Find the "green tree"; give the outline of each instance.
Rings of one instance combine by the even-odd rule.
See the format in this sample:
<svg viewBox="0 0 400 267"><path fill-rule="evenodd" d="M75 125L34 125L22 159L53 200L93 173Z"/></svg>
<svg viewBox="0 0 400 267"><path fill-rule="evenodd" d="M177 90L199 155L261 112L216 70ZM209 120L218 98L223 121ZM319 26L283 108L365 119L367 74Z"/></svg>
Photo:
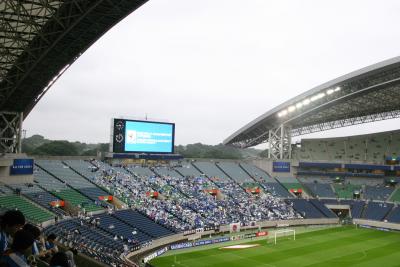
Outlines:
<svg viewBox="0 0 400 267"><path fill-rule="evenodd" d="M43 144L35 149L34 148L33 154L38 155L43 155L62 156L74 156L79 155L78 149L77 149L76 145L67 141L51 141L51 142Z"/></svg>

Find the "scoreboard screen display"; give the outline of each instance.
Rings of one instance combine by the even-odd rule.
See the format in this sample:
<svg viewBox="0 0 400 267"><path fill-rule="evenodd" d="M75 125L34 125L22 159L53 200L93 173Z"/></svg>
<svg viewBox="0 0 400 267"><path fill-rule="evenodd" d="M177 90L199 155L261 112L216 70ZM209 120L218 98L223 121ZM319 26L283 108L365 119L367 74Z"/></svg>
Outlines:
<svg viewBox="0 0 400 267"><path fill-rule="evenodd" d="M133 120L117 119L113 119L112 125L113 131L113 143L112 151L115 153L174 153L174 139L175 125L172 123Z"/></svg>

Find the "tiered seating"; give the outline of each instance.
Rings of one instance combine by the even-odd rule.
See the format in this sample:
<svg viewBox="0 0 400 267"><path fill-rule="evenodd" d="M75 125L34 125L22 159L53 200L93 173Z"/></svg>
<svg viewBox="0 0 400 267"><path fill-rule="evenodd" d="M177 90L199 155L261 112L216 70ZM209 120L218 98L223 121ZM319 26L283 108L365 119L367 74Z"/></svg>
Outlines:
<svg viewBox="0 0 400 267"><path fill-rule="evenodd" d="M396 202L400 202L400 188L397 188L395 192L393 194L390 199L390 201Z"/></svg>
<svg viewBox="0 0 400 267"><path fill-rule="evenodd" d="M93 204L93 202L78 192L72 189L67 189L65 190L52 192L61 199L65 200L72 204L74 206L78 206L82 208L86 208L84 209L89 212L95 211L102 210L102 208L98 206Z"/></svg>
<svg viewBox="0 0 400 267"><path fill-rule="evenodd" d="M48 211L33 204L28 201L20 196L14 195L9 195L7 196L0 196L0 207L8 209L17 209L21 211L26 217L30 221L36 223L41 223L53 219L54 215Z"/></svg>
<svg viewBox="0 0 400 267"><path fill-rule="evenodd" d="M393 204L389 203L373 202L369 202L364 211L363 218L371 220L381 221L388 213L393 207Z"/></svg>
<svg viewBox="0 0 400 267"><path fill-rule="evenodd" d="M149 168L136 165L130 165L129 168L130 171L137 176L153 176L154 174ZM115 168L117 169L122 171L122 168Z"/></svg>
<svg viewBox="0 0 400 267"><path fill-rule="evenodd" d="M62 209L53 207L51 206L51 202L54 201L59 200L58 198L39 187L37 184L14 184L12 185L11 185L14 189L19 188L21 191L21 193L34 202L35 202L46 208L59 215L65 215L65 213Z"/></svg>
<svg viewBox="0 0 400 267"><path fill-rule="evenodd" d="M336 193L339 198L349 199L353 199L353 194L355 190L360 190L361 188L360 186L349 184L334 184L334 188Z"/></svg>
<svg viewBox="0 0 400 267"><path fill-rule="evenodd" d="M190 164L182 164L182 166L180 167L175 167L176 172L177 171L184 176L191 177L200 177L201 175L201 173L194 167Z"/></svg>
<svg viewBox="0 0 400 267"><path fill-rule="evenodd" d="M389 222L396 223L400 223L400 206L396 206L398 207L393 208L391 212L390 212L386 218L387 221Z"/></svg>
<svg viewBox="0 0 400 267"><path fill-rule="evenodd" d="M330 218L336 218L336 215L329 209L326 206L316 199L310 199L310 202L323 214L327 217Z"/></svg>
<svg viewBox="0 0 400 267"><path fill-rule="evenodd" d="M365 189L364 195L364 199L368 199L379 200L383 201L387 200L393 191L393 188L389 187L379 186L366 186Z"/></svg>
<svg viewBox="0 0 400 267"><path fill-rule="evenodd" d="M216 164L233 179L237 182L240 183L245 183L254 182L254 181L244 170L240 168L238 164L231 162L221 162Z"/></svg>
<svg viewBox="0 0 400 267"><path fill-rule="evenodd" d="M307 188L308 190L312 192L314 196L318 197L335 198L336 196L332 189L331 185L330 184L322 183L303 183Z"/></svg>
<svg viewBox="0 0 400 267"><path fill-rule="evenodd" d="M293 203L293 206L296 211L300 213L303 217L308 218L325 218L324 214L320 211L313 205L308 201L304 199L290 199L292 200L287 200L288 203Z"/></svg>
<svg viewBox="0 0 400 267"><path fill-rule="evenodd" d="M206 175L210 178L214 178L217 180L227 182L231 181L231 179L220 170L214 163L208 162L196 162L192 164L194 165Z"/></svg>
<svg viewBox="0 0 400 267"><path fill-rule="evenodd" d="M255 180L259 182L264 189L271 193L275 196L281 198L289 198L293 196L288 192L286 188L285 188L274 179L269 176L266 172L253 165L246 163L240 163L240 166L250 174Z"/></svg>
<svg viewBox="0 0 400 267"><path fill-rule="evenodd" d="M155 172L162 176L179 177L181 177L181 175L173 169L168 167L156 167L155 169L154 167L154 172Z"/></svg>
<svg viewBox="0 0 400 267"><path fill-rule="evenodd" d="M139 213L139 212L128 209L129 210L124 210L116 211L113 215L127 224L132 226L140 230L150 236L154 238L158 238L169 235L174 234L174 232L158 224L146 217Z"/></svg>
<svg viewBox="0 0 400 267"><path fill-rule="evenodd" d="M352 218L361 218L361 216L363 212L365 206L365 202L363 201L344 200L343 200L339 202L342 204L349 205L350 205L351 212Z"/></svg>
<svg viewBox="0 0 400 267"><path fill-rule="evenodd" d="M81 223L76 219L59 222L57 225L52 225L44 229L46 235L53 233L57 235L57 241L62 244L71 247L79 247L80 252L97 259L105 263L110 266L124 266L120 256L124 251L124 245L131 248L131 250L135 250L140 247L136 244L130 244L120 239L119 237L115 238L107 232L97 227L89 226L81 220Z"/></svg>
<svg viewBox="0 0 400 267"><path fill-rule="evenodd" d="M108 193L99 188L95 185L75 172L67 166L66 166L60 161L53 160L55 161L36 161L37 164L68 184L74 188L79 190L83 194L87 196L93 200L98 200L98 196L104 196L109 195Z"/></svg>
<svg viewBox="0 0 400 267"><path fill-rule="evenodd" d="M400 155L400 130L393 131L356 136L335 138L313 139L302 139L300 148L296 146L292 152L293 158L300 160L341 160L364 161L371 163L376 163L383 164L385 156Z"/></svg>
<svg viewBox="0 0 400 267"><path fill-rule="evenodd" d="M246 163L240 163L240 166L255 179L258 181L269 182L277 182L269 176L266 172L253 165Z"/></svg>
<svg viewBox="0 0 400 267"><path fill-rule="evenodd" d="M97 172L94 166L89 162L81 160L66 160L63 162L79 173L85 177L92 181L94 178Z"/></svg>
<svg viewBox="0 0 400 267"><path fill-rule="evenodd" d="M293 177L276 177L276 178L287 190L294 189L303 189L303 187L299 182L298 180Z"/></svg>
<svg viewBox="0 0 400 267"><path fill-rule="evenodd" d="M0 195L8 195L14 193L11 189L6 186L2 184L0 184Z"/></svg>
<svg viewBox="0 0 400 267"><path fill-rule="evenodd" d="M114 235L121 236L129 240L135 240L141 243L149 241L152 239L150 236L142 232L137 228L131 226L125 223L114 217L107 214L101 214L95 217L100 219L100 223L99 228L100 228Z"/></svg>

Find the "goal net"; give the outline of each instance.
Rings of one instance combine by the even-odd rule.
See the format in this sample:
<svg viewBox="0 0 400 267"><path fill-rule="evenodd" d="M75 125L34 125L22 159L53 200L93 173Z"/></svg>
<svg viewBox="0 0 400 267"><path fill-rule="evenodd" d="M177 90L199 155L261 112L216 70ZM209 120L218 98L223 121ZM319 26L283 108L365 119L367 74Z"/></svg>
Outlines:
<svg viewBox="0 0 400 267"><path fill-rule="evenodd" d="M277 238L279 237L283 237L287 236L289 237L293 236L293 240L295 240L296 236L295 230L291 229L286 229L284 230L279 230L274 232L274 244L278 243L277 242Z"/></svg>

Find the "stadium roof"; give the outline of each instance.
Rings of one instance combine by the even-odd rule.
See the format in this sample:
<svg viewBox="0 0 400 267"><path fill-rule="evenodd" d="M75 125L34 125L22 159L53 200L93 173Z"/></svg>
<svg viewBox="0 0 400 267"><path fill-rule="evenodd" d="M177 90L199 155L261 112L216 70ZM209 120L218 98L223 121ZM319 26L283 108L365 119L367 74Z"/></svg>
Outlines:
<svg viewBox="0 0 400 267"><path fill-rule="evenodd" d="M291 136L295 136L347 126L369 122L400 117L400 56L358 70L325 83L289 100L265 113L241 128L223 141L223 143L244 148L267 142L269 131L284 125L290 129Z"/></svg>
<svg viewBox="0 0 400 267"><path fill-rule="evenodd" d="M61 0L57 1L49 0L7 0L0 2L0 110L23 112L25 117L56 80L81 54L113 26L148 0L120 0L116 1L104 0Z"/></svg>

